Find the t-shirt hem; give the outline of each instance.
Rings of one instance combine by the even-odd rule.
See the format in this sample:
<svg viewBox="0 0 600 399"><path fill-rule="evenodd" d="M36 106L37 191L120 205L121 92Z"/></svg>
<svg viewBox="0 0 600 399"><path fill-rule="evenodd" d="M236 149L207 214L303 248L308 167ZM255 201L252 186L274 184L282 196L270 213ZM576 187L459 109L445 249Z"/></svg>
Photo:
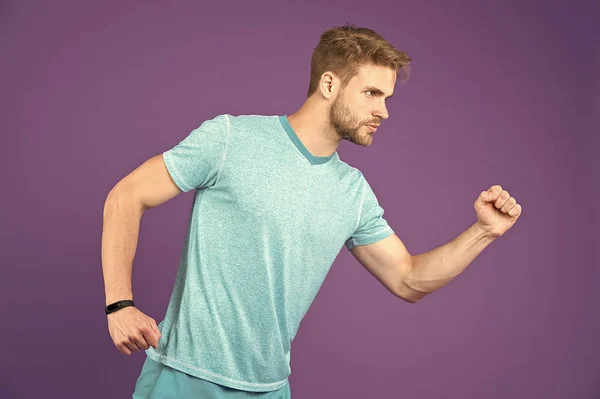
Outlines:
<svg viewBox="0 0 600 399"><path fill-rule="evenodd" d="M187 192L192 190L193 188L186 183L179 173L173 162L171 158L171 150L163 152L163 159L166 167L172 178L176 184L183 192Z"/></svg>
<svg viewBox="0 0 600 399"><path fill-rule="evenodd" d="M195 377L207 380L211 382L235 389L256 392L260 392L275 391L285 386L288 380L286 377L284 380L272 383L253 383L237 380L214 373L197 367L165 355L159 354L149 349L145 351L148 357L153 360Z"/></svg>
<svg viewBox="0 0 600 399"><path fill-rule="evenodd" d="M354 246L371 244L381 240L395 233L391 228L389 228L375 235L364 238L356 239L349 239L345 245L348 250L351 250Z"/></svg>

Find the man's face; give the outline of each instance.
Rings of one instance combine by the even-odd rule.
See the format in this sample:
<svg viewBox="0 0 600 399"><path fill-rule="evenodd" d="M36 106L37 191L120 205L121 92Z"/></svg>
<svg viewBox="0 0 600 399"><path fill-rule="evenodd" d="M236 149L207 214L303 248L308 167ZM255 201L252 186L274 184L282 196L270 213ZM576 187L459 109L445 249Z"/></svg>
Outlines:
<svg viewBox="0 0 600 399"><path fill-rule="evenodd" d="M368 64L360 67L358 74L351 79L346 87L340 92L333 102L330 109L330 123L341 138L366 147L371 144L374 131L369 125L377 126L389 116L385 102L386 98L391 97L396 79L396 72L390 68Z"/></svg>

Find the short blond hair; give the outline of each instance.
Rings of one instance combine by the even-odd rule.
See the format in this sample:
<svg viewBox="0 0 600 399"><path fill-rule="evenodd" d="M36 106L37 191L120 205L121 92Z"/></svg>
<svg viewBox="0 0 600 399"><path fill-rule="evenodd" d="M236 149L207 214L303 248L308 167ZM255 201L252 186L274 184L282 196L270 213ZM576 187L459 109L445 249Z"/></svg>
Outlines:
<svg viewBox="0 0 600 399"><path fill-rule="evenodd" d="M358 27L352 24L348 24L330 29L321 34L319 43L312 53L310 81L307 97L315 93L322 75L325 71L332 71L340 78L343 89L358 72L359 67L364 64L372 64L391 68L396 71L396 76L402 73L401 82L407 82L411 73L409 65L412 60L405 52L397 50L388 41L371 29Z"/></svg>

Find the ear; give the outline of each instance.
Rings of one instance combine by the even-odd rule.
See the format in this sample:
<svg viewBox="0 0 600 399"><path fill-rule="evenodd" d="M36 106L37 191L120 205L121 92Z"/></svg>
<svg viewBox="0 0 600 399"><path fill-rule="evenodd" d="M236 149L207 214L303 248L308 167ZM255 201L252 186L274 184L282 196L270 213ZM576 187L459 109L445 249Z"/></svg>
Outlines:
<svg viewBox="0 0 600 399"><path fill-rule="evenodd" d="M319 89L321 93L325 98L329 99L333 96L335 91L339 85L339 81L335 75L332 72L328 71L322 74L319 84Z"/></svg>

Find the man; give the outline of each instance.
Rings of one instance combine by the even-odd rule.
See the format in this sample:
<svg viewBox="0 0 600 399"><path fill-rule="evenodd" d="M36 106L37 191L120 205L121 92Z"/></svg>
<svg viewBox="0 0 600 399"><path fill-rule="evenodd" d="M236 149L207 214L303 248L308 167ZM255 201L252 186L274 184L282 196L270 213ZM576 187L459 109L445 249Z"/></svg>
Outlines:
<svg viewBox="0 0 600 399"><path fill-rule="evenodd" d="M307 99L300 109L288 116L220 115L203 123L175 147L147 161L113 187L105 203L102 256L109 332L117 348L126 355L144 349L147 356L133 397L173 397L240 398L249 393L262 398L289 398L290 348L298 328L339 251L345 246L391 293L412 304L451 281L468 266L481 251L514 224L523 208L498 184L480 193L474 205L478 221L454 240L427 253L412 256L383 217L383 211L362 172L341 161L336 150L342 139L368 147L378 127L388 116L385 100L392 95L398 74L407 73L411 57L399 51L372 30L348 25L323 32L311 60L311 78ZM142 213L192 189L195 197L175 284L164 320L159 324L132 305L131 270Z"/></svg>

